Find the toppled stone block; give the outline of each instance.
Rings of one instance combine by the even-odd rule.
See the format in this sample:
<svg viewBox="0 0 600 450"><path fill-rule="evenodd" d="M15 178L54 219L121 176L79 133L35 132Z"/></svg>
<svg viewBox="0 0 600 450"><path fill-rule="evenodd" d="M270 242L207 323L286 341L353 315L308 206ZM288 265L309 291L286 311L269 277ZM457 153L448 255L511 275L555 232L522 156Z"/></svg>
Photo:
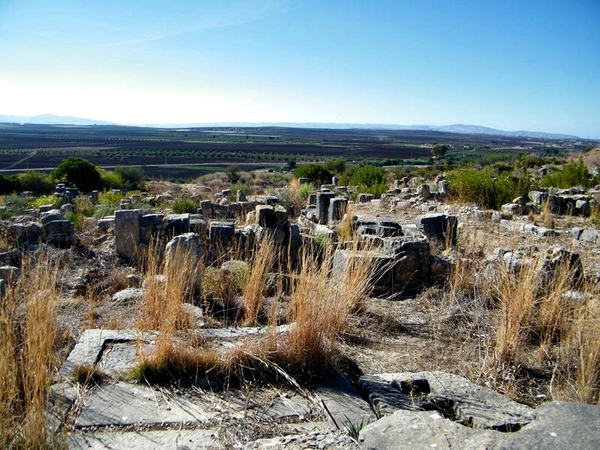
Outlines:
<svg viewBox="0 0 600 450"><path fill-rule="evenodd" d="M420 216L417 218L416 225L420 232L421 232L429 239L435 239L442 242L449 242L455 245L457 236L457 220L456 216L441 214L429 214L431 215Z"/></svg>
<svg viewBox="0 0 600 450"><path fill-rule="evenodd" d="M114 227L114 223L115 223L114 217L106 217L97 221L97 226L99 230L103 232L107 232L112 228Z"/></svg>
<svg viewBox="0 0 600 450"><path fill-rule="evenodd" d="M75 233L75 231L73 223L67 220L53 220L43 225L43 232L44 240L47 244L55 246L59 248L68 248L73 244Z"/></svg>
<svg viewBox="0 0 600 450"><path fill-rule="evenodd" d="M165 223L165 231L169 237L180 235L186 233L190 232L190 215L187 213L183 214L171 214L166 218Z"/></svg>
<svg viewBox="0 0 600 450"><path fill-rule="evenodd" d="M13 224L8 227L8 240L13 245L24 245L37 243L42 235L42 229L40 225L34 222L31 222L26 224Z"/></svg>
<svg viewBox="0 0 600 450"><path fill-rule="evenodd" d="M417 195L423 199L426 200L430 198L431 196L430 186L427 184L422 184L417 187Z"/></svg>
<svg viewBox="0 0 600 450"><path fill-rule="evenodd" d="M360 389L366 392L377 411L383 416L391 415L398 410L411 410L415 411L436 410L443 416L470 428L506 431L516 431L533 420L535 416L533 408L513 401L489 388L477 385L462 377L444 372L428 372L410 373L406 372L363 376L359 382ZM417 391L413 390L414 380L419 380L422 387ZM425 379L427 386L423 389Z"/></svg>
<svg viewBox="0 0 600 450"><path fill-rule="evenodd" d="M235 230L234 223L230 222L211 222L209 232L209 238L211 247L222 248L220 249L227 248L231 244L235 234Z"/></svg>
<svg viewBox="0 0 600 450"><path fill-rule="evenodd" d="M59 209L53 209L43 212L41 212L40 216L40 220L42 224L42 226L52 221L61 220L65 220L65 218Z"/></svg>
<svg viewBox="0 0 600 450"><path fill-rule="evenodd" d="M114 294L111 299L114 304L122 305L126 305L136 303L143 300L145 293L145 289L131 287L122 290Z"/></svg>
<svg viewBox="0 0 600 450"><path fill-rule="evenodd" d="M331 223L340 221L343 217L347 209L348 199L344 197L338 197L330 199L328 218L328 222Z"/></svg>
<svg viewBox="0 0 600 450"><path fill-rule="evenodd" d="M274 207L269 205L257 205L255 209L255 223L262 227L271 228L276 226L276 219Z"/></svg>

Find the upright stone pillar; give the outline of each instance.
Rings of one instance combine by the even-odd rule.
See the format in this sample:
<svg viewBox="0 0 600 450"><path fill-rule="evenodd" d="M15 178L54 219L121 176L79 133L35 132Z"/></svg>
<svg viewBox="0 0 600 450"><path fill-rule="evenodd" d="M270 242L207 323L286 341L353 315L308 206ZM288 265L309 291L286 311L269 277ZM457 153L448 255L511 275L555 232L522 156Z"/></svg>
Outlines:
<svg viewBox="0 0 600 450"><path fill-rule="evenodd" d="M139 251L141 230L140 220L141 216L141 210L136 209L134 210L119 210L115 211L115 245L117 253L120 257L129 261L135 261L139 255Z"/></svg>
<svg viewBox="0 0 600 450"><path fill-rule="evenodd" d="M316 199L316 212L318 223L321 224L326 225L328 220L328 215L330 200L335 197L335 194L331 192L317 192Z"/></svg>
<svg viewBox="0 0 600 450"><path fill-rule="evenodd" d="M336 222L341 220L346 212L348 200L344 197L337 197L330 200L329 213L328 218L330 223Z"/></svg>

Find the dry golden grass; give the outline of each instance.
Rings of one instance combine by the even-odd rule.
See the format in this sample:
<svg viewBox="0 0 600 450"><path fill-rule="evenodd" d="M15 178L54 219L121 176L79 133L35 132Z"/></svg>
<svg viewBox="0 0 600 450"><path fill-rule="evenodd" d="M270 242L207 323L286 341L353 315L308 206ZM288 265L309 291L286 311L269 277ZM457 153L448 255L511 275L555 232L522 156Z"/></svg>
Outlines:
<svg viewBox="0 0 600 450"><path fill-rule="evenodd" d="M290 362L300 367L302 371L318 368L335 367L339 354L336 349L336 343L348 329L348 319L351 314L360 310L364 299L371 291L374 272L374 265L369 257L351 257L347 266L342 271L334 266L334 257L331 246L326 246L321 261L307 251L303 254L299 272L295 276L293 286L290 319L295 325L290 335L285 352ZM358 243L356 241L351 256L357 256Z"/></svg>
<svg viewBox="0 0 600 450"><path fill-rule="evenodd" d="M155 351L149 357L159 362L167 360L173 351L175 333L179 330L184 330L193 327L193 320L183 307L184 303L191 303L199 283L202 266L197 260L196 256L187 251L181 246L177 246L166 259L166 261L160 261L156 249L151 248L148 253L146 265L146 289L143 307L138 318L138 328L143 331L154 330L159 332Z"/></svg>
<svg viewBox="0 0 600 450"><path fill-rule="evenodd" d="M48 254L38 253L37 261L29 260L22 264L22 275L15 285L8 288L6 295L1 301L0 326L0 414L0 441L5 448L45 448L59 445L58 439L48 433L48 414L47 407L49 396L49 389L58 363L54 347L57 336L56 308L59 298L56 284L59 272L59 261L51 259Z"/></svg>
<svg viewBox="0 0 600 450"><path fill-rule="evenodd" d="M450 331L460 339L472 339L473 335L489 337L472 344L478 346L479 361L474 361L474 379L498 380L493 384L508 394L518 396L518 373L522 368L534 366L536 370L549 371L545 389L555 399L597 403L600 384L600 310L598 306L599 288L593 280L579 281L573 268L560 263L551 278L541 275L540 268L545 256L544 249L524 256L528 263L519 270L507 268L502 260L486 267L483 259L497 247L512 249L519 247L518 235L494 233L487 225L469 227L460 235L453 268L437 306L436 312L435 329L436 336L446 336Z"/></svg>
<svg viewBox="0 0 600 450"><path fill-rule="evenodd" d="M253 326L257 324L264 292L268 276L276 263L279 256L277 252L279 251L272 239L267 236L260 241L260 245L251 262L251 269L246 281L246 284L243 290L243 301L242 305L244 312L244 323L248 326Z"/></svg>

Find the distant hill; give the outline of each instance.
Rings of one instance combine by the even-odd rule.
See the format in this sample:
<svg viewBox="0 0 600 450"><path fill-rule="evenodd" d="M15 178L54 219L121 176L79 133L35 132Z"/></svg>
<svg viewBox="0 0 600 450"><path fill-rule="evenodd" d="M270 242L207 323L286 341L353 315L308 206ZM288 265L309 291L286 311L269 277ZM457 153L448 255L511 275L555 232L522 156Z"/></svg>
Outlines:
<svg viewBox="0 0 600 450"><path fill-rule="evenodd" d="M245 122L222 122L220 123L182 123L160 124L147 124L142 126L166 128L199 127L279 127L306 128L351 129L398 130L419 130L445 132L465 134L478 134L547 139L580 139L578 136L564 134L528 131L504 131L482 126L461 124L456 124L443 126L419 125L376 124L304 123L272 122L259 123ZM0 115L0 123L19 123L57 125L117 125L117 124L109 122L76 117L60 116L48 114L33 116L22 116Z"/></svg>
<svg viewBox="0 0 600 450"><path fill-rule="evenodd" d="M265 122L261 123L243 122L221 122L219 123L191 123L169 124L151 124L145 125L150 127L173 128L216 127L279 127L329 129L361 129L384 130L418 130L443 132L465 134L477 134L546 139L557 139L580 140L578 136L565 134L529 131L504 131L482 126L457 124L443 126L421 125L372 124L310 123L282 122Z"/></svg>
<svg viewBox="0 0 600 450"><path fill-rule="evenodd" d="M49 114L41 114L43 115L29 116L0 115L0 123L24 123L33 124L56 125L111 125L115 123L68 116L61 116Z"/></svg>

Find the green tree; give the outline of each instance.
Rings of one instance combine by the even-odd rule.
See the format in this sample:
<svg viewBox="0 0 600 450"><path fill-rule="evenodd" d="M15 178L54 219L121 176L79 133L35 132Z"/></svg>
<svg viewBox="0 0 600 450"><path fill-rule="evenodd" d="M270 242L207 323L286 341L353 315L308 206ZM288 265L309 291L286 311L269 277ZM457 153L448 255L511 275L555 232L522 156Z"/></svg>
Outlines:
<svg viewBox="0 0 600 450"><path fill-rule="evenodd" d="M33 171L28 171L21 175L20 174L20 179L22 190L27 191L32 191L36 195L46 194L51 192L53 188L53 184L48 175L39 172Z"/></svg>
<svg viewBox="0 0 600 450"><path fill-rule="evenodd" d="M324 162L323 167L327 170L331 172L339 175L343 174L346 170L347 163L345 157L337 157L328 160Z"/></svg>
<svg viewBox="0 0 600 450"><path fill-rule="evenodd" d="M50 177L53 182L64 182L68 185L76 187L82 191L87 192L101 188L101 178L100 173L96 167L88 161L84 159L76 157L69 157L61 162L51 173Z"/></svg>
<svg viewBox="0 0 600 450"><path fill-rule="evenodd" d="M234 184L238 182L239 181L241 176L240 173L240 168L236 165L232 165L227 168L226 173L227 176L230 182Z"/></svg>
<svg viewBox="0 0 600 450"><path fill-rule="evenodd" d="M118 166L114 168L114 173L120 178L121 182L121 188L127 191L137 190L142 188L143 182L145 178L144 170L136 167L128 167Z"/></svg>
<svg viewBox="0 0 600 450"><path fill-rule="evenodd" d="M385 184L386 179L386 175L385 171L381 168L368 165L366 166L360 167L352 174L351 181L353 184L361 186L370 187L377 185Z"/></svg>
<svg viewBox="0 0 600 450"><path fill-rule="evenodd" d="M438 143L434 144L431 151L433 156L436 158L443 158L446 154L450 147L448 144L441 144Z"/></svg>
<svg viewBox="0 0 600 450"><path fill-rule="evenodd" d="M4 195L13 193L18 192L22 190L22 185L21 181L19 177L15 175L0 175L0 194Z"/></svg>
<svg viewBox="0 0 600 450"><path fill-rule="evenodd" d="M318 164L309 164L305 165L302 165L295 170L294 173L295 177L300 178L306 178L312 183L319 185L330 183L332 179L332 174L322 166Z"/></svg>

